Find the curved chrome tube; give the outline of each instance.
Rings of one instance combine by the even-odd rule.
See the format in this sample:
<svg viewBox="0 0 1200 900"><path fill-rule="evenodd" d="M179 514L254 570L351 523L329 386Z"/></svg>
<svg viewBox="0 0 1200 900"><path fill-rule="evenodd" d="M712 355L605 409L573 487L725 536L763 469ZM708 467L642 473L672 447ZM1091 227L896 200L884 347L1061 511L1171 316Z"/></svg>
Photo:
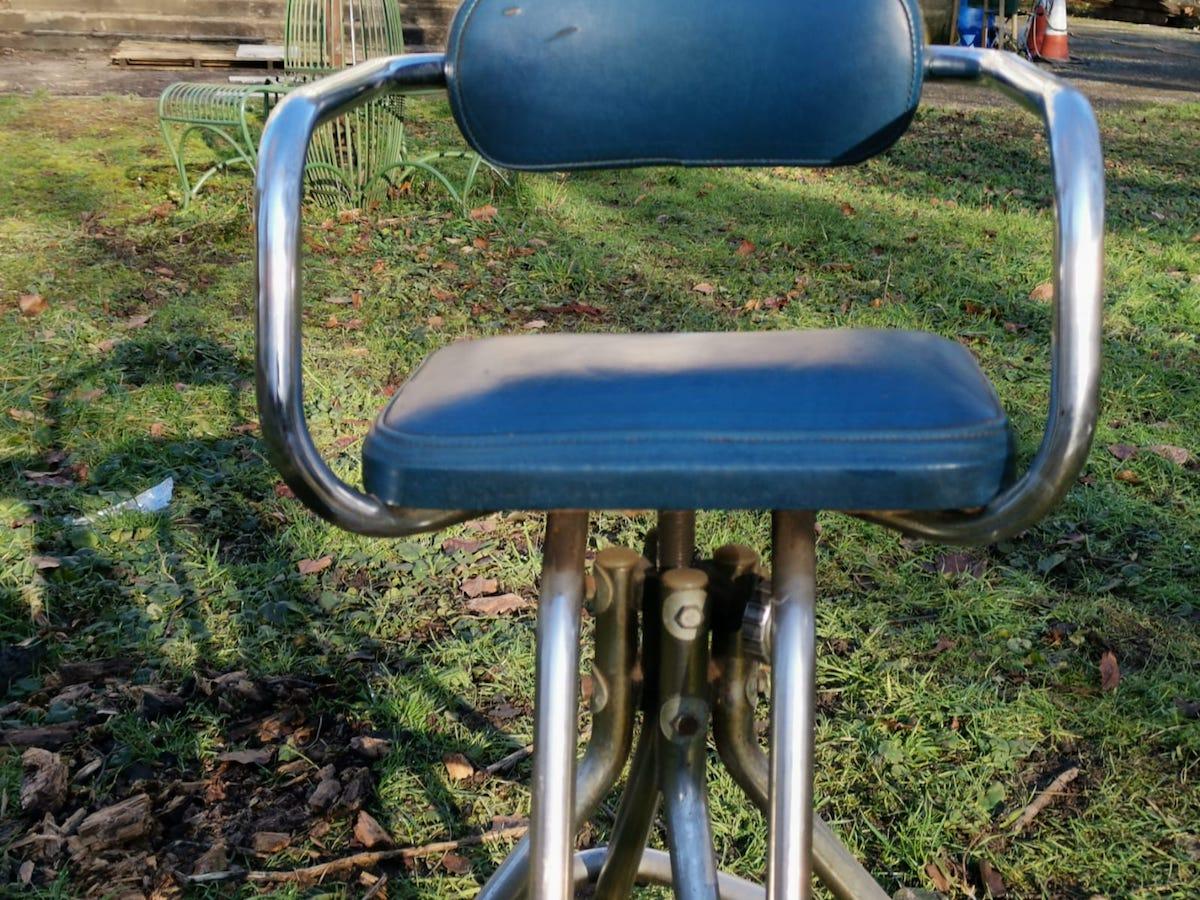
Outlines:
<svg viewBox="0 0 1200 900"><path fill-rule="evenodd" d="M439 528L472 517L472 512L393 508L341 481L322 459L310 435L304 414L301 363L301 208L308 143L317 127L386 91L408 92L445 86L442 54L419 54L381 59L360 65L293 91L277 108L265 128L260 147L255 203L256 223L257 395L262 432L271 460L300 499L318 514L344 529L373 536L396 536Z"/></svg>
<svg viewBox="0 0 1200 900"><path fill-rule="evenodd" d="M1014 54L947 46L926 47L926 75L932 79L964 79L991 82L1023 105L1041 114L1047 130L1055 197L1054 293L1051 344L1052 361L1048 419L1042 443L1025 474L978 513L856 512L862 517L916 536L949 543L991 543L1025 529L1043 517L1068 490L1087 458L1097 417L1101 348L1104 210L1104 172L1098 128L1090 104L1079 91Z"/></svg>

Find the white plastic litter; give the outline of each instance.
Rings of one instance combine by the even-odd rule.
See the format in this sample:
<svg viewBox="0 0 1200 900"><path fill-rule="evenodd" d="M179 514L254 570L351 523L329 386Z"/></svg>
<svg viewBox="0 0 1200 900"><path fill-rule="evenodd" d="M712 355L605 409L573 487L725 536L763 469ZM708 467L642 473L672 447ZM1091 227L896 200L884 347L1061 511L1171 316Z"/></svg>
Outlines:
<svg viewBox="0 0 1200 900"><path fill-rule="evenodd" d="M79 517L70 521L73 525L87 525L99 519L124 511L159 512L167 508L173 496L174 481L172 477L167 477L163 481L132 498L87 516Z"/></svg>

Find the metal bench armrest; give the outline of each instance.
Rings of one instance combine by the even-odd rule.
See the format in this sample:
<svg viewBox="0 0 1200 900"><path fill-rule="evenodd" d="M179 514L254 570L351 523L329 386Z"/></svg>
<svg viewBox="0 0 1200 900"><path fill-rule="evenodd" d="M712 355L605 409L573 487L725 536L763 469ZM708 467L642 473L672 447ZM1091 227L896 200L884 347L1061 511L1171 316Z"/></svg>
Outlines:
<svg viewBox="0 0 1200 900"><path fill-rule="evenodd" d="M949 543L987 544L1028 528L1053 508L1073 483L1087 458L1097 417L1101 348L1104 211L1104 172L1098 128L1089 102L1078 90L1011 53L944 46L927 47L926 76L931 79L964 79L992 83L1043 118L1049 143L1055 205L1054 281L1049 409L1042 443L1025 474L981 511L967 513L861 512L861 516L916 536Z"/></svg>
<svg viewBox="0 0 1200 900"><path fill-rule="evenodd" d="M442 54L415 54L375 60L293 90L277 108L263 132L256 185L257 393L261 427L269 456L297 497L326 519L347 530L375 536L394 536L435 529L471 517L472 512L393 508L345 483L326 465L313 441L304 415L301 361L301 203L308 146L316 127L387 91L406 92L445 87Z"/></svg>

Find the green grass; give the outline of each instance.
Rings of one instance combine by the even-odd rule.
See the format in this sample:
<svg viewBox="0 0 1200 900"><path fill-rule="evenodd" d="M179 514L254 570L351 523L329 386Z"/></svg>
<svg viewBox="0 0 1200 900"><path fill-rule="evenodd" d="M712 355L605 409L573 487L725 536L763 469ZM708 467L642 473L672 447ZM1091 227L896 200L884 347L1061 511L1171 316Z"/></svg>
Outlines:
<svg viewBox="0 0 1200 900"><path fill-rule="evenodd" d="M147 101L0 98L0 106L0 641L40 636L49 656L11 695L37 690L58 662L122 654L137 659L141 679L167 682L236 669L337 681L311 708L396 737L395 751L375 766L374 812L403 845L446 839L528 811L527 768L471 786L448 781L440 760L454 751L483 766L531 740L533 616L482 619L466 612L458 584L476 574L529 597L536 583L540 518L504 514L491 532L472 527L391 543L339 534L283 494L253 432L251 243L246 176L221 176L186 214L163 202L175 185ZM841 516L821 516L818 795L823 814L887 888L934 886L926 866L939 865L962 897L980 859L993 863L1015 897L1195 897L1200 891L1200 724L1175 703L1200 700L1200 471L1143 451L1122 462L1109 445L1200 447L1200 106L1110 108L1100 114L1108 162L1109 218L1102 420L1084 476L1057 512L1026 535L971 553L982 574L940 575L936 560L946 552ZM1049 309L1029 293L1051 275L1050 199L1037 121L1008 109L978 112L925 110L896 149L854 170L652 170L531 177L483 188L499 211L493 222L464 219L434 187L418 184L382 209L340 216L312 210L306 267L306 394L315 440L343 477L355 479L364 425L423 356L452 340L516 330L540 318L553 330L726 330L848 326L926 328L965 341L994 380L1030 458L1044 417ZM126 707L105 726L118 752L112 785L133 762L202 775L229 741L230 715L199 702L149 727ZM725 775L713 772L712 796L721 865L755 878L764 870L765 826ZM433 862L393 872L394 896L469 896L508 848L498 843L465 851L472 870L455 876ZM81 528L63 524L170 476L177 493L166 515L124 515ZM698 527L702 552L734 539L766 550L764 515L703 513ZM1082 775L1019 836L1005 824L1068 764ZM594 523L594 545L639 544L649 517L605 514ZM416 143L453 143L443 104L412 103ZM0 787L16 809L20 763L0 750ZM1110 648L1122 667L1117 691L1101 692L1097 661ZM40 486L24 474L73 466L65 486ZM17 298L36 292L50 303L42 316L21 316ZM296 562L331 554L336 562L318 575L299 576ZM457 533L485 542L476 551L443 550L442 540ZM69 873L40 895L73 896ZM325 843L331 853L346 846L344 822ZM343 895L330 886L271 897ZM612 817L601 813L589 838L602 841ZM36 571L33 556L57 556L60 567ZM303 857L289 849L274 863L297 866ZM562 308L581 300L598 316Z"/></svg>

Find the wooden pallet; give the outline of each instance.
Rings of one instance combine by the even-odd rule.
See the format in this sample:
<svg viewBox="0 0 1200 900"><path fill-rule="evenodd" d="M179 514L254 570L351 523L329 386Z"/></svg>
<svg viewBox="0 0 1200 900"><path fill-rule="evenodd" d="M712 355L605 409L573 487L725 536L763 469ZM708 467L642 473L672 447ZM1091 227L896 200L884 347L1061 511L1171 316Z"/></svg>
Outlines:
<svg viewBox="0 0 1200 900"><path fill-rule="evenodd" d="M237 57L237 45L190 42L124 40L114 50L111 58L114 65L164 68L227 68L248 64Z"/></svg>

